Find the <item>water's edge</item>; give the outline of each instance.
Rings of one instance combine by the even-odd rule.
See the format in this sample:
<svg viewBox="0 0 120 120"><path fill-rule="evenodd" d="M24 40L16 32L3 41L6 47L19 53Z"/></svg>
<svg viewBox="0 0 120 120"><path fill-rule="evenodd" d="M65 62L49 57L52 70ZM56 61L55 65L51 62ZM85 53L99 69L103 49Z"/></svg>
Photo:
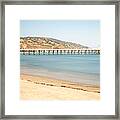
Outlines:
<svg viewBox="0 0 120 120"><path fill-rule="evenodd" d="M25 55L27 56L21 55L20 58L20 68L21 74L26 74L40 76L49 77L55 79L62 80L66 80L74 82L83 83L97 85L101 84L100 83L100 55L80 55L82 56L76 55Z"/></svg>

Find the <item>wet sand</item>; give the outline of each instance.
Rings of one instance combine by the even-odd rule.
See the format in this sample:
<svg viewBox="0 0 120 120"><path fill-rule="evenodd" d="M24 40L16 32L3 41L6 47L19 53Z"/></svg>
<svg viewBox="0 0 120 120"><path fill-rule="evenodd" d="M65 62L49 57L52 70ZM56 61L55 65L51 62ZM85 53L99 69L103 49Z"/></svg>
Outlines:
<svg viewBox="0 0 120 120"><path fill-rule="evenodd" d="M86 84L82 84L70 82L63 80L56 80L51 78L38 76L34 76L23 74L21 74L20 79L21 77L20 84L20 99L25 100L99 100L100 98L100 90L99 86L95 86Z"/></svg>

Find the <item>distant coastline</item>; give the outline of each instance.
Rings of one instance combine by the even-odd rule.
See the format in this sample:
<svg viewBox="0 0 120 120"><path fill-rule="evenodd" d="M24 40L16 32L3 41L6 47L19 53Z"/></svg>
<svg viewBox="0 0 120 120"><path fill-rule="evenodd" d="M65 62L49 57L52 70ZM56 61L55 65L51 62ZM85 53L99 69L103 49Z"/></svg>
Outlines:
<svg viewBox="0 0 120 120"><path fill-rule="evenodd" d="M85 48L89 48L90 47L86 46L80 44L69 42L67 42L65 41L52 38L44 37L20 37L20 49L78 49Z"/></svg>

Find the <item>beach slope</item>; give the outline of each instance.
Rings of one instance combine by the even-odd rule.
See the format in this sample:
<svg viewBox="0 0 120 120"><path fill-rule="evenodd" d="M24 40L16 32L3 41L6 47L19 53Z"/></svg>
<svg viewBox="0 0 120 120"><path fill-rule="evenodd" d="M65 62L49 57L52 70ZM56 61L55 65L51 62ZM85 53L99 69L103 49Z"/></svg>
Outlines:
<svg viewBox="0 0 120 120"><path fill-rule="evenodd" d="M66 81L60 80L54 80L50 78L38 76L34 76L22 74L20 77L21 78L20 83L20 99L25 100L99 100L100 98L100 91L99 86L95 86L83 84L74 83Z"/></svg>

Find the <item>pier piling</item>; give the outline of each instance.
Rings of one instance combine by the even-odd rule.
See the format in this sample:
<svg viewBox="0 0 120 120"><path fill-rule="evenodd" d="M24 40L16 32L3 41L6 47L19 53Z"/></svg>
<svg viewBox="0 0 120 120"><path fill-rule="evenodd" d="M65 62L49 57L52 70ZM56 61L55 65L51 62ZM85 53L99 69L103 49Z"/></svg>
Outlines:
<svg viewBox="0 0 120 120"><path fill-rule="evenodd" d="M82 54L87 55L100 55L100 49L20 49L20 54L23 55L84 55Z"/></svg>

